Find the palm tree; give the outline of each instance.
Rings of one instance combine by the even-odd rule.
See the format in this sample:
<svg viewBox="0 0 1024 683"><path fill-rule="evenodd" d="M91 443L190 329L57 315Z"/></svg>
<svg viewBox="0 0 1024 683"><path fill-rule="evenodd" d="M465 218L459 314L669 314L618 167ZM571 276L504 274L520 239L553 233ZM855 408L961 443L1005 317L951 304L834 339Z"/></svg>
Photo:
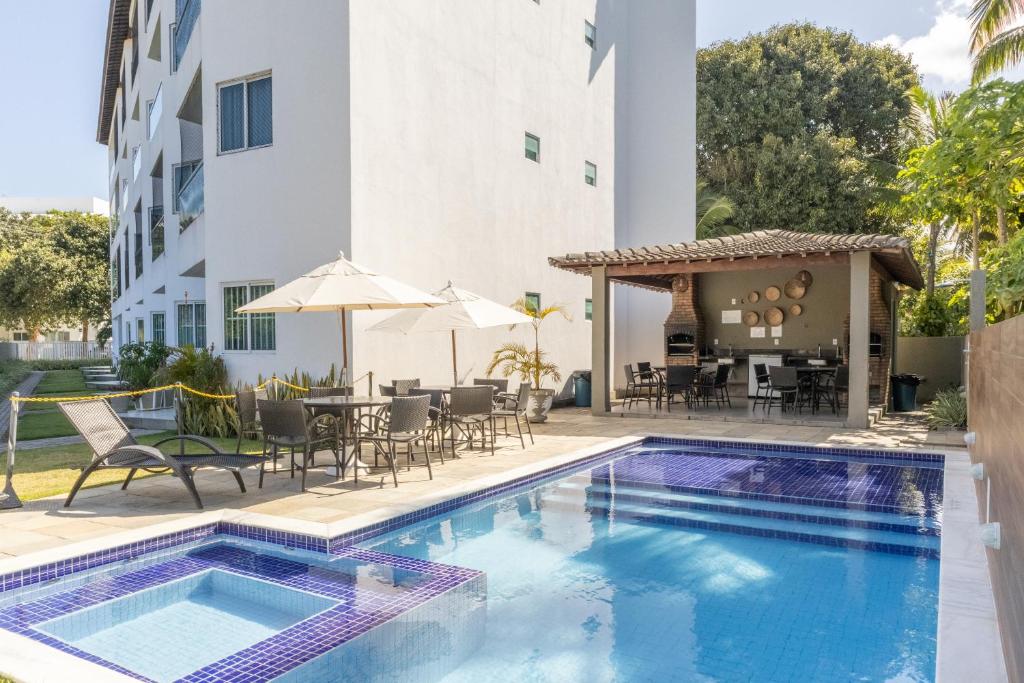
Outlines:
<svg viewBox="0 0 1024 683"><path fill-rule="evenodd" d="M911 144L916 147L931 145L945 134L949 121L949 111L955 99L955 95L948 91L937 97L919 85L915 85L907 91L906 96L911 106L911 114L906 121L905 125L911 137ZM938 243L944 228L942 221L936 217L930 221L927 254L926 294L930 297L934 292Z"/></svg>
<svg viewBox="0 0 1024 683"><path fill-rule="evenodd" d="M1024 0L975 0L970 16L972 23L972 31L970 49L974 56L973 81L976 84L1002 69L1013 66L1024 61L1024 25L1013 27L1018 18L1024 17Z"/></svg>
<svg viewBox="0 0 1024 683"><path fill-rule="evenodd" d="M538 310L533 304L524 298L520 298L512 304L512 308L530 317L534 335L534 347L531 351L524 344L508 343L501 345L494 353L486 371L488 378L500 366L505 377L517 372L521 379L531 381L533 388L539 390L544 378L549 377L556 382L562 380L557 366L545 359L546 353L539 347L539 329L544 319L551 315L558 314L567 320L572 319L564 305L556 304Z"/></svg>
<svg viewBox="0 0 1024 683"><path fill-rule="evenodd" d="M735 232L735 227L728 223L735 213L736 207L732 200L711 190L706 181L698 180L696 187L696 235L698 239L702 239Z"/></svg>

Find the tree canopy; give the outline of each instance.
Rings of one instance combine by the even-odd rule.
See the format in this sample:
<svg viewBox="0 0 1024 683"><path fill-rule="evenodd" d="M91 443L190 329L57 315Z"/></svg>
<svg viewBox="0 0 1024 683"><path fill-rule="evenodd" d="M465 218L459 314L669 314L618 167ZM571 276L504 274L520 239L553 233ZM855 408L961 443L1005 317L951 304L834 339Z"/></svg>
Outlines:
<svg viewBox="0 0 1024 683"><path fill-rule="evenodd" d="M110 300L110 281L108 255L109 240L108 223L104 217L77 212L52 212L42 215L15 214L0 208L0 324L33 330L101 322L109 316Z"/></svg>
<svg viewBox="0 0 1024 683"><path fill-rule="evenodd" d="M713 190L730 198L737 206L732 222L741 231L774 228L827 232L879 232L893 229L891 216L876 209L895 174L905 138L901 123L911 110L905 92L917 83L917 73L909 58L890 48L861 43L850 33L803 24L777 26L737 41L724 41L697 52L697 104L698 174Z"/></svg>

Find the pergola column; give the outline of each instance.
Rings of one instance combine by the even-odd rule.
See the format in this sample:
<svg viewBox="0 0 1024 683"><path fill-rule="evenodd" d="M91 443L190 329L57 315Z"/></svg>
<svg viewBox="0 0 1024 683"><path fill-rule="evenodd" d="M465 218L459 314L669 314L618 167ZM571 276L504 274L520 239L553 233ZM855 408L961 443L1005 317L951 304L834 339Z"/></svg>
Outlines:
<svg viewBox="0 0 1024 683"><path fill-rule="evenodd" d="M851 253L850 260L850 317L848 359L849 368L848 407L847 425L856 428L867 428L869 424L869 352L870 330L870 291L871 253L866 251Z"/></svg>
<svg viewBox="0 0 1024 683"><path fill-rule="evenodd" d="M610 327L610 288L605 265L591 267L592 293L592 398L592 415L603 415L611 410L610 398L611 385L610 364L611 356L610 344L611 340Z"/></svg>

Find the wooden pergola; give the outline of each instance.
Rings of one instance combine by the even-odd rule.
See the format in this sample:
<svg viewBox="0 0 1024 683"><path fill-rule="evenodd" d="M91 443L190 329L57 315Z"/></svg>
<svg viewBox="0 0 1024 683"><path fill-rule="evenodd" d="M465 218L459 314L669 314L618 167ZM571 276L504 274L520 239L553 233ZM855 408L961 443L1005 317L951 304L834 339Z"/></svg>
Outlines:
<svg viewBox="0 0 1024 683"><path fill-rule="evenodd" d="M780 230L766 230L669 245L579 253L549 258L551 266L592 277L592 301L592 411L597 415L610 412L611 379L610 368L610 284L614 282L669 293L677 276L707 273L734 272L789 267L798 270L817 265L849 267L849 339L847 353L850 375L848 426L867 427L869 423L869 372L870 308L868 295L872 272L879 274L890 287L903 284L916 289L923 288L923 277L905 238L885 235L845 235L808 233Z"/></svg>

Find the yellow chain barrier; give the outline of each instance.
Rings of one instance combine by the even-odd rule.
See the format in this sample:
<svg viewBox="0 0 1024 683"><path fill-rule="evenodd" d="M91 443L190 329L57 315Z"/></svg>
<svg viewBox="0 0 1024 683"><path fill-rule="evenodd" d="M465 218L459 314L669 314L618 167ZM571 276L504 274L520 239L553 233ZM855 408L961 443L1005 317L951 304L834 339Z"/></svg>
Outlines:
<svg viewBox="0 0 1024 683"><path fill-rule="evenodd" d="M11 402L39 402L43 403L56 402L67 402L93 400L97 398L109 399L113 398L137 396L177 388L177 385L167 385L160 387L134 391L129 391L114 393L109 393L86 396L54 397L28 396L10 396ZM182 385L183 389L190 390L187 388Z"/></svg>
<svg viewBox="0 0 1024 683"><path fill-rule="evenodd" d="M173 384L148 389L91 395L87 396L50 397L36 396L11 396L10 401L15 402L23 402L50 403L83 401L94 400L98 398L107 399L126 397L132 397L169 390L180 389L197 396L210 399L219 399L226 400L235 398L236 394L214 394L201 391L183 384ZM276 377L272 377L254 388L261 391L273 383L281 384L298 391L309 392L308 388L295 385Z"/></svg>

